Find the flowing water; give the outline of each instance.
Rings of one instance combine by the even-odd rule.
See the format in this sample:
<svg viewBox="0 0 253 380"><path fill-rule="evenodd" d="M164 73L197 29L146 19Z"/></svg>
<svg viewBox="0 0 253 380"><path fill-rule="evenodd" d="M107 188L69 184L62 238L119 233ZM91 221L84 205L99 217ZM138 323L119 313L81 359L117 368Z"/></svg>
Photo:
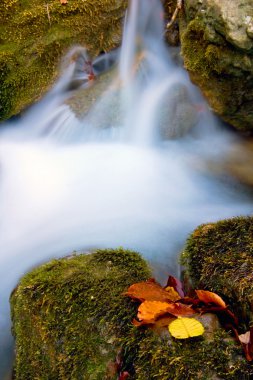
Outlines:
<svg viewBox="0 0 253 380"><path fill-rule="evenodd" d="M49 94L20 118L2 125L0 135L0 248L0 293L1 299L0 332L0 376L2 379L11 360L12 343L10 333L8 297L20 277L31 267L49 259L62 256L71 252L101 247L116 247L121 246L139 251L151 262L161 277L169 272L177 274L177 257L187 236L198 224L252 212L252 204L240 187L229 180L217 178L207 170L206 162L222 160L234 138L221 128L196 89L190 82L185 71L174 63L162 39L163 31L162 8L158 0L140 0L131 2L124 28L124 36L121 51L100 57L94 62L93 71L109 68L111 61L118 61L111 75L112 81L83 118L78 119L66 103L80 90L74 88L81 85L85 102L85 91L90 91L89 70L82 69L87 63L86 51L78 46L70 52L61 77ZM69 58L75 55L79 57L75 63Z"/></svg>

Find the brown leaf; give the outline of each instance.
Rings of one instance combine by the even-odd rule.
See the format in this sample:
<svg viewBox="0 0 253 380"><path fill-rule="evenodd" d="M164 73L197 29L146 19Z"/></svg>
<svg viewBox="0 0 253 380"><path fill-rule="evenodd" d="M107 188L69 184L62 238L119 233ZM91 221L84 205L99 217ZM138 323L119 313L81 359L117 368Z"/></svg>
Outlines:
<svg viewBox="0 0 253 380"><path fill-rule="evenodd" d="M207 304L209 303L213 303L223 308L225 308L227 307L225 303L221 297L215 293L209 291L201 290L195 290L199 299L203 302Z"/></svg>
<svg viewBox="0 0 253 380"><path fill-rule="evenodd" d="M167 284L166 287L170 286L174 288L178 293L181 297L182 299L184 296L184 294L182 282L176 278L170 275L168 278Z"/></svg>
<svg viewBox="0 0 253 380"><path fill-rule="evenodd" d="M144 321L139 321L135 319L133 319L132 322L134 326L139 327L143 325L147 325L148 324ZM152 323L154 323L153 321Z"/></svg>
<svg viewBox="0 0 253 380"><path fill-rule="evenodd" d="M187 297L182 298L180 301L180 303L191 305L194 305L196 308L200 303L201 302L198 298L194 298L186 296Z"/></svg>
<svg viewBox="0 0 253 380"><path fill-rule="evenodd" d="M186 305L179 303L171 303L170 305L169 303L166 311L171 314L175 316L189 316L195 314L196 314L196 310L195 312L191 307L191 306Z"/></svg>
<svg viewBox="0 0 253 380"><path fill-rule="evenodd" d="M154 323L157 318L162 315L166 313L168 308L169 304L165 302L155 301L145 301L139 306L138 311L137 318L144 323L145 321L145 324Z"/></svg>
<svg viewBox="0 0 253 380"><path fill-rule="evenodd" d="M163 289L161 285L152 279L149 280L145 282L142 282L131 285L128 289L124 294L125 295L137 300L142 301L151 301L170 302L172 301L170 297L170 293Z"/></svg>
<svg viewBox="0 0 253 380"><path fill-rule="evenodd" d="M170 316L160 316L151 327L154 330L158 330L163 328L167 328L170 323L178 317Z"/></svg>

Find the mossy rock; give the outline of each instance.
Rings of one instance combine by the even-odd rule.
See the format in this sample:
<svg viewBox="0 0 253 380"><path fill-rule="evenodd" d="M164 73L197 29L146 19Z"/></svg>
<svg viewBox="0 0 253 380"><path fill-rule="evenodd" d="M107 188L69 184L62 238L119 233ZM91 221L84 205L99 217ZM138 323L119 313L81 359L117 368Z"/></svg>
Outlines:
<svg viewBox="0 0 253 380"><path fill-rule="evenodd" d="M39 98L53 82L58 74L59 61L61 56L74 44L85 46L91 55L96 55L100 52L109 50L119 45L121 38L122 21L127 4L126 0L95 0L91 1L85 0L68 0L67 5L62 5L59 0L51 0L47 2L40 0L1 0L0 5L0 119L1 121L15 114Z"/></svg>
<svg viewBox="0 0 253 380"><path fill-rule="evenodd" d="M192 81L199 86L214 111L224 120L242 132L253 133L253 116L253 40L247 33L246 19L253 20L252 6L249 0L242 0L238 7L238 1L232 2L213 0L184 0L184 12L181 12L180 25L180 35L185 68L189 71ZM236 30L231 31L231 24ZM237 29L238 42L235 37Z"/></svg>
<svg viewBox="0 0 253 380"><path fill-rule="evenodd" d="M193 287L199 289L205 289L216 292L225 299L235 312L239 318L241 324L248 328L248 325L253 323L253 217L238 217L213 223L205 224L198 227L189 237L182 256L182 261L193 283Z"/></svg>
<svg viewBox="0 0 253 380"><path fill-rule="evenodd" d="M70 380L102 380L116 379L117 374L110 370L120 347L122 358L122 371L129 371L129 380L153 380L228 379L249 379L252 369L241 356L241 349L224 331L219 329L213 333L212 338L201 337L182 342L171 338L167 328L154 330L134 327L131 322L136 313L137 303L127 298L122 294L130 284L147 279L151 273L146 263L137 253L121 249L115 250L100 250L88 255L75 255L59 260L54 260L35 269L23 277L11 297L13 329L16 340L15 380Z"/></svg>
<svg viewBox="0 0 253 380"><path fill-rule="evenodd" d="M72 256L59 260L55 260L36 269L24 276L11 298L12 315L14 326L13 330L16 338L16 356L15 375L18 380L41 379L106 379L107 363L116 358L117 350L116 341L118 337L128 334L131 326L131 320L135 313L134 304L121 294L130 284L146 279L150 276L150 272L145 262L136 252L117 250L100 250L92 254Z"/></svg>

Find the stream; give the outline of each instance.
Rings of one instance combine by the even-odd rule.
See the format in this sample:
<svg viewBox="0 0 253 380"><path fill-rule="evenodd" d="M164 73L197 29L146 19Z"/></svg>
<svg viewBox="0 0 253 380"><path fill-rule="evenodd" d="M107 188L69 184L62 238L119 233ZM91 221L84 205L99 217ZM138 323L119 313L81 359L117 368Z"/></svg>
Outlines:
<svg viewBox="0 0 253 380"><path fill-rule="evenodd" d="M98 57L91 70L103 81L104 72L110 73L110 81L82 117L77 117L75 110L75 95L81 94L85 105L85 94L96 88L96 80L89 80L91 73L82 69L88 60L86 50L81 47L74 47L65 59L61 76L50 92L39 102L18 118L5 122L0 131L0 297L1 301L0 328L0 378L4 380L11 366L13 346L10 330L9 296L21 276L33 267L52 258L61 257L74 251L86 251L99 248L120 246L139 251L153 265L154 271L162 280L169 273L179 275L178 256L189 233L200 224L235 216L251 214L253 210L252 200L243 188L227 176L217 176L209 169L223 160L236 138L234 134L228 132L211 112L198 90L190 81L188 75L173 59L163 41L163 30L162 7L159 0L131 1L124 27L124 35L121 50Z"/></svg>

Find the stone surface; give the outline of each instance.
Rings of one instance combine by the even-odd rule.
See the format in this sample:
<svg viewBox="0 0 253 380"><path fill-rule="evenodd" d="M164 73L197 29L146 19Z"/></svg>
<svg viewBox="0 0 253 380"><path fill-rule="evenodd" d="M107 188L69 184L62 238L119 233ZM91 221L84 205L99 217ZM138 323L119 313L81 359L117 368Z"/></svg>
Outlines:
<svg viewBox="0 0 253 380"><path fill-rule="evenodd" d="M243 132L253 132L253 46L252 31L253 9L251 0L238 0L234 1L224 0L184 0L184 10L181 14L180 21L180 32L183 56L186 69L189 71L191 78L200 88L215 112L227 122Z"/></svg>
<svg viewBox="0 0 253 380"><path fill-rule="evenodd" d="M217 163L210 163L209 167L216 173L223 176L225 175L229 175L237 181L253 189L253 142L251 138L246 140L239 141L231 144L231 148L226 156L221 162Z"/></svg>

